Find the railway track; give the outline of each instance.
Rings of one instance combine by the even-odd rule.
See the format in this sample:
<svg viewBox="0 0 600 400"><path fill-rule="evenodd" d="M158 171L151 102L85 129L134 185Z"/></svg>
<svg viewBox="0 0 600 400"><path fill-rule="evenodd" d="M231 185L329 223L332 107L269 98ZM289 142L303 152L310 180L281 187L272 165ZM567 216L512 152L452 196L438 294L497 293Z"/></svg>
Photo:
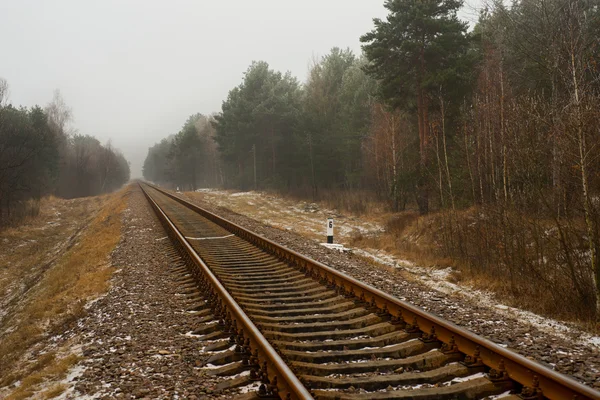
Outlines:
<svg viewBox="0 0 600 400"><path fill-rule="evenodd" d="M212 309L212 315L220 322L200 332L212 339L220 339L211 347L223 349L210 359L214 374L235 376L230 386L242 386L254 381L260 382L259 391L246 397L305 399L476 399L501 397L508 399L600 399L600 393L425 311L369 286L327 266L296 253L198 207L172 194L144 184L142 188L168 233L186 260L189 271Z"/></svg>

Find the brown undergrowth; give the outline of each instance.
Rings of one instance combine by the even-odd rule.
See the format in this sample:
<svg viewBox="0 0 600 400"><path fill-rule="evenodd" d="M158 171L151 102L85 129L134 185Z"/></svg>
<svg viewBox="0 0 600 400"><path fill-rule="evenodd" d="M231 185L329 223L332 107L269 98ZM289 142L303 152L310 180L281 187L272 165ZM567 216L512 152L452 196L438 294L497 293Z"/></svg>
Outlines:
<svg viewBox="0 0 600 400"><path fill-rule="evenodd" d="M390 219L386 226L386 231L380 235L365 237L357 234L350 243L355 247L380 249L388 253L411 261L423 267L438 268L451 267L453 271L447 279L453 283L460 283L492 292L502 301L509 305L529 310L542 315L578 323L588 330L595 332L599 330L595 324L593 279L586 261L585 234L581 221L555 221L492 208L473 207L466 210L437 212L426 216L420 216L415 212L404 212Z"/></svg>
<svg viewBox="0 0 600 400"><path fill-rule="evenodd" d="M342 212L348 212L360 216L366 217L377 214L386 213L389 211L389 206L378 199L373 192L366 190L327 190L323 189L317 194L316 201L324 205L328 208L339 210ZM298 199L304 199L307 197L296 196L292 193L288 193L287 197Z"/></svg>
<svg viewBox="0 0 600 400"><path fill-rule="evenodd" d="M70 367L78 361L78 357L68 351L49 351L38 345L46 338L63 332L85 314L85 303L107 291L113 269L110 265L110 254L121 239L121 214L125 207L131 186L113 194L89 198L69 200L50 198L42 201L40 215L17 228L12 228L0 233L0 241L3 245L0 257L2 268L0 272L0 298L4 313L0 318L0 388L10 386L19 380L20 384L8 395L7 399L19 399L29 397L49 381L57 381L63 378ZM61 393L64 387L58 383L42 393L42 397L49 398Z"/></svg>

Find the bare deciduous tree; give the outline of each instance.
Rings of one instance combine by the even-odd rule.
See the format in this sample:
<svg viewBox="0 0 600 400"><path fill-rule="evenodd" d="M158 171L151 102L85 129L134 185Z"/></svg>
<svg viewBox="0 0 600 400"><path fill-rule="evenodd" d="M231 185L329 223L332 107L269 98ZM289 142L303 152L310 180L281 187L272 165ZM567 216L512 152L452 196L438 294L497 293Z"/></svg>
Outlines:
<svg viewBox="0 0 600 400"><path fill-rule="evenodd" d="M9 91L9 86L7 80L1 77L0 78L0 107L2 107L6 106L9 100L10 90Z"/></svg>

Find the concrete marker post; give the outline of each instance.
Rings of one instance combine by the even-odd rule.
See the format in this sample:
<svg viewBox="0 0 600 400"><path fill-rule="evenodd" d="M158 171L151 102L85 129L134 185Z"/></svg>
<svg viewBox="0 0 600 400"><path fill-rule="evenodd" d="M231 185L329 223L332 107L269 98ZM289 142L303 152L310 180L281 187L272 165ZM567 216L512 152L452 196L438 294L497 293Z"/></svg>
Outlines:
<svg viewBox="0 0 600 400"><path fill-rule="evenodd" d="M329 244L333 244L333 218L328 218L327 221L327 243Z"/></svg>

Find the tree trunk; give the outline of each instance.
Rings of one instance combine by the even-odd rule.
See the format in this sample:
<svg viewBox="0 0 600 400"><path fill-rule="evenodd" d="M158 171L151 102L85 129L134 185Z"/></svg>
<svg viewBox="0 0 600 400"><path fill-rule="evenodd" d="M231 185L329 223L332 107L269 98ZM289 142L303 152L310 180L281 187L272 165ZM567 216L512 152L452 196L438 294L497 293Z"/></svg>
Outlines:
<svg viewBox="0 0 600 400"><path fill-rule="evenodd" d="M274 129L272 125L270 128L270 132L272 160L272 166L271 164L272 172L272 176L273 178L276 174L276 149L275 138Z"/></svg>
<svg viewBox="0 0 600 400"><path fill-rule="evenodd" d="M308 137L309 152L309 156L311 172L311 179L312 195L313 201L316 201L317 194L317 190L315 178L314 162L313 157L312 135L313 134L309 134Z"/></svg>
<svg viewBox="0 0 600 400"><path fill-rule="evenodd" d="M398 156L397 155L396 130L395 114L390 115L390 123L388 124L388 128L391 135L392 153L392 183L391 181L392 189L392 193L393 209L396 213L399 208L398 178L397 163Z"/></svg>
<svg viewBox="0 0 600 400"><path fill-rule="evenodd" d="M507 149L505 137L505 132L504 99L505 95L504 91L503 66L503 61L501 57L500 66L500 86L501 90L500 101L500 114L501 130L502 152L503 183L504 204L508 204L508 181L507 158Z"/></svg>
<svg viewBox="0 0 600 400"><path fill-rule="evenodd" d="M587 230L588 242L590 254L590 266L594 276L596 291L596 309L597 317L600 316L600 260L598 260L598 239L592 218L592 208L589 189L587 163L587 155L588 151L585 134L583 128L583 122L581 112L581 101L579 93L579 84L576 70L575 53L573 49L571 53L571 60L572 76L574 89L575 105L577 128L577 137L579 154L579 162L582 186L582 192L584 207L584 213Z"/></svg>
<svg viewBox="0 0 600 400"><path fill-rule="evenodd" d="M195 155L194 156L192 160L192 175L191 190L194 191L196 190L197 178L197 161Z"/></svg>
<svg viewBox="0 0 600 400"><path fill-rule="evenodd" d="M492 112L490 104L490 85L489 72L486 68L486 130L489 147L489 154L490 166L489 164L490 172L490 177L492 185L492 192L494 200L497 201L496 169L495 162L494 148L493 143L493 133L491 120L492 116Z"/></svg>
<svg viewBox="0 0 600 400"><path fill-rule="evenodd" d="M445 131L445 105L442 97L440 97L441 117L441 130L443 145L444 156L445 162L445 168L446 176L449 192L451 203L452 210L454 210L455 206L452 186L452 182L449 167L447 147Z"/></svg>
<svg viewBox="0 0 600 400"><path fill-rule="evenodd" d="M483 178L483 171L484 169L482 165L481 155L482 151L482 145L481 145L483 133L483 128L480 119L478 122L478 132L475 136L477 144L477 170L479 181L480 202L483 204L485 203L484 191ZM477 98L476 105L481 106L479 101Z"/></svg>
<svg viewBox="0 0 600 400"><path fill-rule="evenodd" d="M438 174L438 186L440 198L440 206L442 209L445 208L445 205L443 193L443 177L441 163L439 145L439 135L438 130L434 130L435 146L435 150L437 162Z"/></svg>
<svg viewBox="0 0 600 400"><path fill-rule="evenodd" d="M465 155L467 163L467 168L468 170L471 183L471 188L473 204L474 203L476 202L476 194L475 183L472 169L470 159L470 155L468 141L466 121L465 122L463 126L463 131L465 151Z"/></svg>
<svg viewBox="0 0 600 400"><path fill-rule="evenodd" d="M425 216L429 211L429 190L426 173L427 165L428 129L428 103L426 95L423 90L422 85L423 75L425 71L424 51L424 47L421 47L419 61L419 65L417 69L417 110L419 130L419 139L420 143L419 150L420 161L418 169L417 188L417 201L420 214Z"/></svg>

